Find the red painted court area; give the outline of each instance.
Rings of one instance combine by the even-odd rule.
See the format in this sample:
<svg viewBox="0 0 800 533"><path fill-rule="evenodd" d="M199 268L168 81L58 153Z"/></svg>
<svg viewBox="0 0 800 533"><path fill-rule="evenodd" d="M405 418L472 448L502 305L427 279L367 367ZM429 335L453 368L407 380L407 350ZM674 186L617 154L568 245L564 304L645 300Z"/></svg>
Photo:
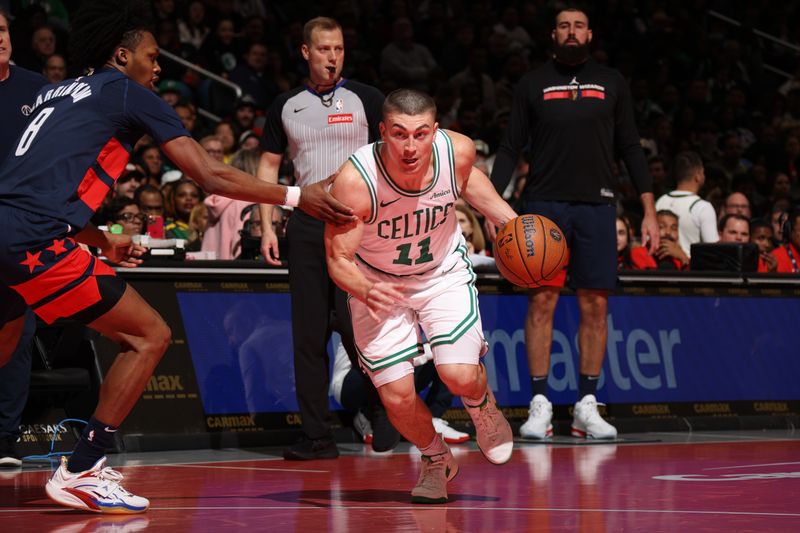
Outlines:
<svg viewBox="0 0 800 533"><path fill-rule="evenodd" d="M45 498L43 486L50 473L46 468L2 473L0 479L0 521L5 531L77 532L192 531L291 531L304 532L484 531L501 532L546 531L797 531L800 518L800 441L795 438L767 438L737 434L704 437L661 434L638 437L662 442L636 442L631 439L619 444L550 444L518 443L511 462L500 467L489 464L472 444L454 446L462 470L449 487L451 502L440 506L410 505L409 492L417 478L419 455L406 449L379 457L365 451L358 445L341 445L345 455L334 461L286 462L276 457L278 450L179 452L109 456L109 463L125 474L125 487L150 499L152 508L144 515L107 516L83 513L58 507Z"/></svg>

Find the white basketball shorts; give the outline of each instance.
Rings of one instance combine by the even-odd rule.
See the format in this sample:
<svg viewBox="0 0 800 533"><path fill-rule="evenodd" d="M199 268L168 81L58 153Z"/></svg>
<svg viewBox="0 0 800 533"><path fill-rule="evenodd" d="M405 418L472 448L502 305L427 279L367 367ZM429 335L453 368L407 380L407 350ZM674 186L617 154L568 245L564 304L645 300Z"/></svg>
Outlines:
<svg viewBox="0 0 800 533"><path fill-rule="evenodd" d="M405 302L390 312L381 314L377 321L371 317L365 304L350 296L349 303L355 340L361 366L370 376L376 388L394 381L414 372L411 359L423 353L421 329L430 344L435 364L478 364L480 356L486 353L486 342L483 336L474 275L465 247L459 246L440 266L420 275L397 276L378 271L360 262L359 267L370 281L399 283L406 298Z"/></svg>

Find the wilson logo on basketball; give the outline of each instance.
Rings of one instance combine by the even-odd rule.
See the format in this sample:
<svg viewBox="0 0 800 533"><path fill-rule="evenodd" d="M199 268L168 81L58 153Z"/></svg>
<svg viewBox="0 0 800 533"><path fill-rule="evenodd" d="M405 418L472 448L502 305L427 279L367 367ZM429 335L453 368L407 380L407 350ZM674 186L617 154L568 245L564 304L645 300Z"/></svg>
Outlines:
<svg viewBox="0 0 800 533"><path fill-rule="evenodd" d="M353 114L338 114L336 115L328 115L328 124L349 123L353 122Z"/></svg>

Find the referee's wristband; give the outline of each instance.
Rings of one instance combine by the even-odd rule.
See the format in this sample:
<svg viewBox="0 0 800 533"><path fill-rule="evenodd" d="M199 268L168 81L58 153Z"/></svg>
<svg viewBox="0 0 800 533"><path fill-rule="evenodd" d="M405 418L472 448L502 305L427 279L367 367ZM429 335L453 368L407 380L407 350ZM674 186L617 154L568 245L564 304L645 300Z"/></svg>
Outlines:
<svg viewBox="0 0 800 533"><path fill-rule="evenodd" d="M301 193L301 188L296 186L287 186L286 196L283 204L291 207L298 207L300 201Z"/></svg>

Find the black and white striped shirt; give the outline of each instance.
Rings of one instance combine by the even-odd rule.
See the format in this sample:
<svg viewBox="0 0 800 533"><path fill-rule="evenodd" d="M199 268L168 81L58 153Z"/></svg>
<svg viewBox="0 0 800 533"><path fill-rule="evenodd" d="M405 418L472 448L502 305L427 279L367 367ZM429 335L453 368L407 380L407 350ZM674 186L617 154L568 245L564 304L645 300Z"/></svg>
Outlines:
<svg viewBox="0 0 800 533"><path fill-rule="evenodd" d="M288 156L293 161L297 186L305 186L321 181L332 174L359 148L380 139L378 123L382 117L383 94L374 87L350 80L342 79L335 87L324 93L318 93L306 85L301 86L278 96L268 110L262 143L263 148L272 153L283 153L288 150Z"/></svg>

